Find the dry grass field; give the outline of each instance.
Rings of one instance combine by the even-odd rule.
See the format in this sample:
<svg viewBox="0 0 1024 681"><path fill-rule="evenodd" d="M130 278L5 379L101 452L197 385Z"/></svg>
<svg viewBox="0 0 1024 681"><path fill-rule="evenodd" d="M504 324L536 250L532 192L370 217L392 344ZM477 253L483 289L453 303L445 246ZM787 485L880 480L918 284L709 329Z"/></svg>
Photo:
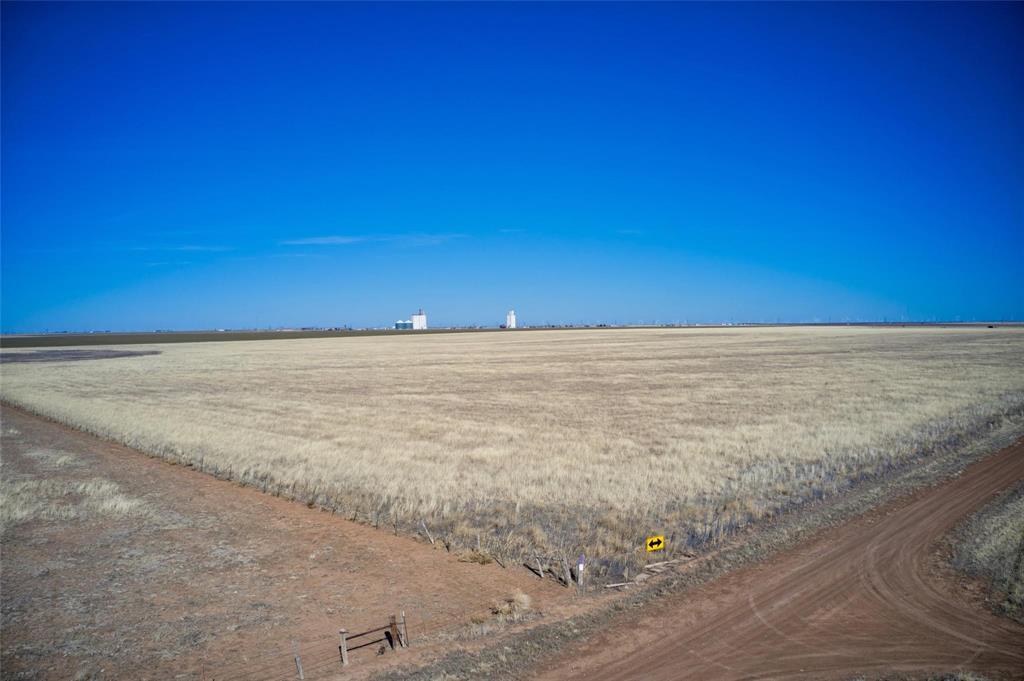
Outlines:
<svg viewBox="0 0 1024 681"><path fill-rule="evenodd" d="M156 455L400 532L428 531L454 547L482 547L484 553L516 557L533 551L570 556L584 550L613 571L636 558L642 536L658 530L669 535L671 550L704 545L737 528L955 443L1024 406L1024 330L1012 328L802 328L647 329L486 333L138 346L161 354L76 361L3 363L0 393L5 401Z"/></svg>

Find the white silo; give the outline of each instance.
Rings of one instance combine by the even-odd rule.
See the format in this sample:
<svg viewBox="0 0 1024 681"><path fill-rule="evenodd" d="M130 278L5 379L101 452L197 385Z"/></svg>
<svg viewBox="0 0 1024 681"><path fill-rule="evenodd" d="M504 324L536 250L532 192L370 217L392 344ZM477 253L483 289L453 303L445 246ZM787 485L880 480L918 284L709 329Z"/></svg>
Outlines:
<svg viewBox="0 0 1024 681"><path fill-rule="evenodd" d="M418 313L411 315L412 329L415 330L427 330L427 322L426 315L421 308Z"/></svg>
<svg viewBox="0 0 1024 681"><path fill-rule="evenodd" d="M508 310L506 317L506 322L505 327L508 329L516 329L516 316L514 310Z"/></svg>

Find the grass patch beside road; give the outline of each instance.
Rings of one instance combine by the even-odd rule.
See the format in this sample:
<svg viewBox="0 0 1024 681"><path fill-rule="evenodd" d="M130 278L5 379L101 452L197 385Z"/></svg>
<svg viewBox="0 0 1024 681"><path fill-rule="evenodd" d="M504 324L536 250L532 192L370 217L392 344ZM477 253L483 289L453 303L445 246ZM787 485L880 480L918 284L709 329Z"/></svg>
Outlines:
<svg viewBox="0 0 1024 681"><path fill-rule="evenodd" d="M1024 481L975 514L959 528L954 550L953 561L954 566L969 575L982 581L988 590L988 598L995 610L1024 624Z"/></svg>

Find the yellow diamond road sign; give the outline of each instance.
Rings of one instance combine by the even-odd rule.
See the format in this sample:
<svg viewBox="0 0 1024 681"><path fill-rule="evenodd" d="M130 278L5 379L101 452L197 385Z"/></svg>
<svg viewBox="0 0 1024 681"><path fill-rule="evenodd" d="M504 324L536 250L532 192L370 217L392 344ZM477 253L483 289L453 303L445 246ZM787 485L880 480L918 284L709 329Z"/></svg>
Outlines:
<svg viewBox="0 0 1024 681"><path fill-rule="evenodd" d="M647 538L645 544L647 552L663 550L666 544L664 536L659 535L657 536L652 536Z"/></svg>

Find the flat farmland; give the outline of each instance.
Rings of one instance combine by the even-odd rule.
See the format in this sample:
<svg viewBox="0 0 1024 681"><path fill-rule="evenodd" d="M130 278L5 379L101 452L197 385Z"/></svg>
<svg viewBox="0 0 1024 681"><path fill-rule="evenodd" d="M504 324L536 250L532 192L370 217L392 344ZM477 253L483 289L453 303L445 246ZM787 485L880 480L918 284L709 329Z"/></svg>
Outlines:
<svg viewBox="0 0 1024 681"><path fill-rule="evenodd" d="M624 329L418 335L132 346L132 353L5 350L0 395L12 404L160 457L399 533L421 533L460 549L498 557L589 554L611 575L637 560L642 537L653 532L668 534L670 553L705 546L747 525L959 443L1024 408L1024 329L951 328L790 327L786 328ZM14 354L60 352L52 361L15 361Z"/></svg>

